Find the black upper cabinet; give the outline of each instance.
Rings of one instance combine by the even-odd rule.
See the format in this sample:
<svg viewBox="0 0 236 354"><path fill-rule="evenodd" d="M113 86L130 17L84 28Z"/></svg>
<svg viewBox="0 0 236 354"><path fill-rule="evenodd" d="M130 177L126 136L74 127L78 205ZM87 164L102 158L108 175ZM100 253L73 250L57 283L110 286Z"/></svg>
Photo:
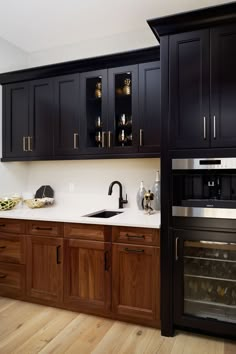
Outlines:
<svg viewBox="0 0 236 354"><path fill-rule="evenodd" d="M148 48L141 51L136 51L124 54L98 58L76 61L77 66L73 63L64 63L64 66L50 66L0 75L0 81L3 85L3 156L2 161L27 160L59 159L141 157L151 157L158 156L160 152L160 68L159 62L153 60L159 59L159 49ZM101 69L97 64L101 63ZM59 76L61 72L65 74Z"/></svg>
<svg viewBox="0 0 236 354"><path fill-rule="evenodd" d="M30 82L29 87L29 134L27 150L28 149L29 156L41 158L42 157L44 158L51 157L53 153L53 125L52 127L54 111L53 98L53 87L51 79L42 79L40 80L34 80Z"/></svg>
<svg viewBox="0 0 236 354"><path fill-rule="evenodd" d="M235 98L236 76L236 69L235 65L236 59L236 25L227 25L204 30L183 33L170 36L170 104L169 141L171 149L181 148L236 147L236 129L235 120L236 102Z"/></svg>
<svg viewBox="0 0 236 354"><path fill-rule="evenodd" d="M156 152L160 152L160 142L161 138L160 131L160 101L161 97L160 90L160 61L145 63L139 65L139 152L150 153Z"/></svg>
<svg viewBox="0 0 236 354"><path fill-rule="evenodd" d="M3 88L3 156L8 158L23 157L27 155L27 148L29 132L29 109L28 104L29 88L28 84L23 82L24 83L12 84L8 85Z"/></svg>
<svg viewBox="0 0 236 354"><path fill-rule="evenodd" d="M173 35L170 39L170 119L169 126L170 146L173 148L186 148L209 147L209 55L209 32L203 30Z"/></svg>
<svg viewBox="0 0 236 354"><path fill-rule="evenodd" d="M235 122L236 112L236 51L236 25L230 25L226 26L222 26L211 29L210 33L211 37L211 107L211 145L214 147L236 147L236 126Z"/></svg>
<svg viewBox="0 0 236 354"><path fill-rule="evenodd" d="M130 65L132 66L119 67L108 70L108 91L109 95L108 116L108 132L107 141L108 147L112 153L134 153L138 152L138 85L138 65Z"/></svg>
<svg viewBox="0 0 236 354"><path fill-rule="evenodd" d="M83 133L81 138L82 152L89 154L102 154L107 152L106 137L108 127L107 123L108 111L107 76L107 70L98 70L80 74L81 100L81 121Z"/></svg>
<svg viewBox="0 0 236 354"><path fill-rule="evenodd" d="M54 151L56 156L79 155L81 148L81 137L80 122L79 87L79 74L74 74L72 75L67 75L60 77L54 78L54 102L55 106L54 125Z"/></svg>
<svg viewBox="0 0 236 354"><path fill-rule="evenodd" d="M106 70L95 71L81 74L80 80L81 92L81 106L83 130L84 134L82 139L83 153L88 154L117 155L145 153L159 153L160 149L160 66L159 62L151 62L142 64L119 67Z"/></svg>
<svg viewBox="0 0 236 354"><path fill-rule="evenodd" d="M52 84L50 80L42 79L44 80L34 80L29 83L9 84L4 89L4 102L3 125L4 134L3 145L3 156L7 158L18 159L31 159L35 157L45 158L52 155L53 140L52 127L53 104L52 97Z"/></svg>

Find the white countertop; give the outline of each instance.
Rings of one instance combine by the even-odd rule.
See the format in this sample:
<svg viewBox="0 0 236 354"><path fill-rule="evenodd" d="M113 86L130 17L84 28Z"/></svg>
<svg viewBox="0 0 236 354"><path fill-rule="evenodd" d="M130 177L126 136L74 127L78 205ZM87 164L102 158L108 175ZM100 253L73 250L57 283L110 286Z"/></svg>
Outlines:
<svg viewBox="0 0 236 354"><path fill-rule="evenodd" d="M41 208L30 209L25 205L20 204L11 210L7 211L0 211L0 218L5 218L48 221L67 222L90 224L96 224L116 226L145 227L148 228L160 228L160 212L156 211L153 215L148 215L141 211L137 207L118 209L114 208L118 201L114 205L114 200L110 200L99 197L95 198L97 202L88 202L89 198L80 198L80 203L78 203L78 199L74 197L69 199L67 198L60 198L54 205ZM102 211L107 210L122 211L122 213L109 218L100 218L84 216L84 215L91 214L98 211Z"/></svg>

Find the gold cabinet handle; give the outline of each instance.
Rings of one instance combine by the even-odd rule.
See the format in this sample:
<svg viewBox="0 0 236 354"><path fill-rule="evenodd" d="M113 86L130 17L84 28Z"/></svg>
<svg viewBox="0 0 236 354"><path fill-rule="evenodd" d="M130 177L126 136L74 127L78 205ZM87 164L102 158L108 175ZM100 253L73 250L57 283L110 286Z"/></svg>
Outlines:
<svg viewBox="0 0 236 354"><path fill-rule="evenodd" d="M74 138L73 143L73 147L74 149L78 149L78 144L79 146L78 141L78 133L74 133L73 136L73 140Z"/></svg>
<svg viewBox="0 0 236 354"><path fill-rule="evenodd" d="M24 152L28 151L26 147L26 138L28 137L23 136L23 151L26 151Z"/></svg>
<svg viewBox="0 0 236 354"><path fill-rule="evenodd" d="M30 136L27 137L28 143L28 150L26 151L33 151L32 148L31 144L32 140L32 137Z"/></svg>
<svg viewBox="0 0 236 354"><path fill-rule="evenodd" d="M140 147L144 146L143 145L143 129L140 129L139 136L140 143Z"/></svg>
<svg viewBox="0 0 236 354"><path fill-rule="evenodd" d="M112 147L111 146L111 131L108 131L108 148Z"/></svg>
<svg viewBox="0 0 236 354"><path fill-rule="evenodd" d="M106 147L105 146L105 133L106 132L102 131L102 148Z"/></svg>

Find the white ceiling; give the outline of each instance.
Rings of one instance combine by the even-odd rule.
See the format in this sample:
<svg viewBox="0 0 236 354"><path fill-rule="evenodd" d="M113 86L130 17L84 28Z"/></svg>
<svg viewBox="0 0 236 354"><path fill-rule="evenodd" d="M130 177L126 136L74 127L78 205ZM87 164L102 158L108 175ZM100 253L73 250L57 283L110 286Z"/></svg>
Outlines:
<svg viewBox="0 0 236 354"><path fill-rule="evenodd" d="M147 29L146 19L164 16L171 14L214 5L230 2L232 1L201 0L135 0L6 0L0 0L0 37L17 46L27 52L33 52L55 47L77 43L83 40L99 38L132 31L138 31Z"/></svg>

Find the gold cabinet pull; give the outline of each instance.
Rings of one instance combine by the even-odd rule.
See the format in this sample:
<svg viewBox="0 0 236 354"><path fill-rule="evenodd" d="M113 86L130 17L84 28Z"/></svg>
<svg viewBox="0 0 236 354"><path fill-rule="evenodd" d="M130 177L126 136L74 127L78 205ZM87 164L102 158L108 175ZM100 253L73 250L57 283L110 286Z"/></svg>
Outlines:
<svg viewBox="0 0 236 354"><path fill-rule="evenodd" d="M139 136L140 143L140 147L144 146L143 145L143 129L140 129Z"/></svg>
<svg viewBox="0 0 236 354"><path fill-rule="evenodd" d="M112 147L111 146L111 131L108 131L108 148Z"/></svg>
<svg viewBox="0 0 236 354"><path fill-rule="evenodd" d="M102 131L102 148L106 147L105 146L105 133L106 132Z"/></svg>
<svg viewBox="0 0 236 354"><path fill-rule="evenodd" d="M78 133L74 133L73 136L73 140L74 138L73 143L73 147L74 149L78 149L78 144L79 146L78 141Z"/></svg>
<svg viewBox="0 0 236 354"><path fill-rule="evenodd" d="M32 148L31 144L32 142L32 137L30 136L27 137L28 143L28 150L26 151L33 151Z"/></svg>
<svg viewBox="0 0 236 354"><path fill-rule="evenodd" d="M26 151L24 152L28 151L26 147L26 138L28 137L23 136L23 151Z"/></svg>

